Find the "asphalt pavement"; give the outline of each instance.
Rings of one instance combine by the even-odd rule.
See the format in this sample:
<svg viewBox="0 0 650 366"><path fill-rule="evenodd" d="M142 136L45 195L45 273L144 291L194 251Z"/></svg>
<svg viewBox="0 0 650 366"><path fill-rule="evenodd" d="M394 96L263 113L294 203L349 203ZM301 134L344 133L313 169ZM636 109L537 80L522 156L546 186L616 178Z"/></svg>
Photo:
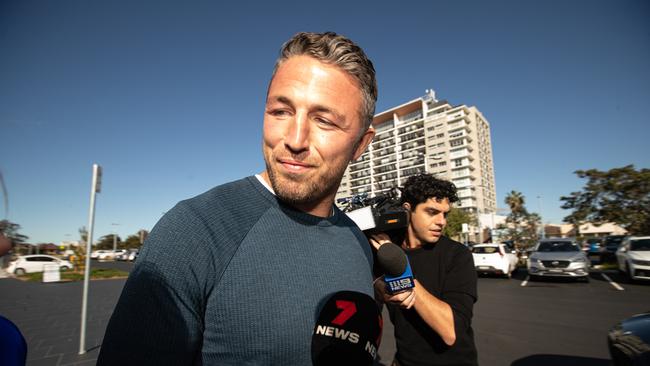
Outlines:
<svg viewBox="0 0 650 366"><path fill-rule="evenodd" d="M479 300L474 309L474 328L480 364L485 366L586 365L604 366L611 364L606 344L607 331L617 322L634 314L647 311L650 303L650 283L630 283L614 271L605 273L593 272L589 283L560 280L528 281L525 270L519 270L511 280L493 277L480 277L478 285ZM28 365L95 365L107 323L123 287L126 279L90 281L87 334L86 343L88 352L79 356L80 311L83 282L41 283L27 282L11 278L0 279L0 313L15 323L20 328L28 343ZM379 353L383 365L389 365L395 349L390 321L385 311L385 329ZM129 271L133 264L123 262L107 263L92 262L95 267L115 267Z"/></svg>

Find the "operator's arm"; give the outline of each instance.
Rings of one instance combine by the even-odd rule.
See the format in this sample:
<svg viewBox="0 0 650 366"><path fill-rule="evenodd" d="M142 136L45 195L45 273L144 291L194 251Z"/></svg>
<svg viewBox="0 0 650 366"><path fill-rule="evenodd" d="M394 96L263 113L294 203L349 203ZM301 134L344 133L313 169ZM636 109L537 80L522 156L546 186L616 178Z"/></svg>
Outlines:
<svg viewBox="0 0 650 366"><path fill-rule="evenodd" d="M428 292L416 279L415 294L415 309L420 316L442 339L449 347L455 343L458 332L465 332L470 325L473 311L473 305L476 300L476 274L472 256L466 249L459 247L455 254L446 278L444 287L439 298Z"/></svg>
<svg viewBox="0 0 650 366"><path fill-rule="evenodd" d="M448 346L452 346L455 342L456 336L454 322L454 317L452 309L449 304L437 298L426 290L416 279L415 282L415 309L420 316L435 332L439 334L442 339Z"/></svg>

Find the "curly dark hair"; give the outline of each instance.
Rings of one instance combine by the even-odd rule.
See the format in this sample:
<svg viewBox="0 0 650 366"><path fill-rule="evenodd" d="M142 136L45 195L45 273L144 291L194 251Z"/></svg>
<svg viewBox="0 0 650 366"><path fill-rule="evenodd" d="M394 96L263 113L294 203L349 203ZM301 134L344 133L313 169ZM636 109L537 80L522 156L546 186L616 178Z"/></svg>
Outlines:
<svg viewBox="0 0 650 366"><path fill-rule="evenodd" d="M448 181L439 179L430 174L423 173L409 177L405 183L402 189L401 203L409 202L413 211L417 205L428 200L430 198L440 199L447 198L451 204L458 201L457 190L454 184Z"/></svg>

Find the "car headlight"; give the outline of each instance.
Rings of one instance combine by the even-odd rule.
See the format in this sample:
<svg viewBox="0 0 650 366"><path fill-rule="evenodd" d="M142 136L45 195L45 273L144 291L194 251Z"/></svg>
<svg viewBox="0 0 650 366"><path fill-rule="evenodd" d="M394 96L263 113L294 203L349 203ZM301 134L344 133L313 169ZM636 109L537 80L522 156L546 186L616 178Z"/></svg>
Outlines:
<svg viewBox="0 0 650 366"><path fill-rule="evenodd" d="M646 266L650 265L650 261L641 260L633 259L631 260L633 264Z"/></svg>
<svg viewBox="0 0 650 366"><path fill-rule="evenodd" d="M579 257L572 259L572 262L586 262L586 258L582 257Z"/></svg>
<svg viewBox="0 0 650 366"><path fill-rule="evenodd" d="M529 258L531 263L532 264L539 264L542 262L537 258L531 257Z"/></svg>

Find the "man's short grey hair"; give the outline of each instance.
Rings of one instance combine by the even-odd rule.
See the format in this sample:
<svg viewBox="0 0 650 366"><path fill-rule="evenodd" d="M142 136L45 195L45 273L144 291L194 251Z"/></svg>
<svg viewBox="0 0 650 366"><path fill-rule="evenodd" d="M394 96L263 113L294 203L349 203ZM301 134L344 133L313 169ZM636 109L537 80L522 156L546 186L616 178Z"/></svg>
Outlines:
<svg viewBox="0 0 650 366"><path fill-rule="evenodd" d="M281 64L292 56L305 55L312 57L323 63L337 66L358 81L362 93L363 101L363 107L359 115L364 124L364 131L371 125L374 114L377 97L377 86L374 67L361 48L349 39L333 32L317 33L300 32L295 35L283 45L273 71L273 77Z"/></svg>

